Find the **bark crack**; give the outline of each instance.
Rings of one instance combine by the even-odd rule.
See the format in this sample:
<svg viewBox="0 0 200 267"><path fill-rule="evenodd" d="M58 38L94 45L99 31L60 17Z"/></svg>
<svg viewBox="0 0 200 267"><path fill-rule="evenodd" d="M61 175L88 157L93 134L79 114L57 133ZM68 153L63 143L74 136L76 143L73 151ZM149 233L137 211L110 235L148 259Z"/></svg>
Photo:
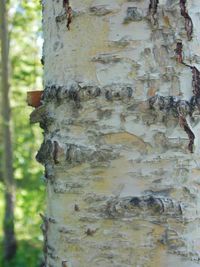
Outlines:
<svg viewBox="0 0 200 267"><path fill-rule="evenodd" d="M180 0L180 4L181 14L185 19L185 28L187 35L188 40L190 41L192 39L193 29L193 23L191 18L188 13L186 8L186 4L187 0Z"/></svg>
<svg viewBox="0 0 200 267"><path fill-rule="evenodd" d="M188 150L192 153L193 153L193 148L195 136L191 129L190 128L185 117L184 116L180 114L179 117L179 123L180 125L184 130L187 134L189 138Z"/></svg>
<svg viewBox="0 0 200 267"><path fill-rule="evenodd" d="M192 78L193 96L190 102L191 103L191 107L194 107L194 105L197 105L198 109L200 109L198 102L199 102L200 96L200 71L194 66L189 65L184 62L182 52L183 54L183 48L182 41L178 41L177 44L175 51L177 58L177 62L186 66L190 68L192 72ZM179 123L180 125L184 130L187 134L189 138L189 141L188 148L191 153L193 153L193 148L195 136L188 124L186 119L182 113L178 110L179 114ZM185 4L187 2L183 0L181 2Z"/></svg>

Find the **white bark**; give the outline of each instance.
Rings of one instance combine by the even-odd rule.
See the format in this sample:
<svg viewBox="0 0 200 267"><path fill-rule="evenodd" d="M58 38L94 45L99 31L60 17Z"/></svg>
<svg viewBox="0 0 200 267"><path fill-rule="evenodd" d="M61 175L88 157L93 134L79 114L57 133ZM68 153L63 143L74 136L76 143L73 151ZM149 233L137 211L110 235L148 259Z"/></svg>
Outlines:
<svg viewBox="0 0 200 267"><path fill-rule="evenodd" d="M38 160L45 165L47 188L47 207L43 227L46 266L86 267L91 266L112 267L137 267L170 266L193 267L198 266L200 238L199 225L199 179L200 175L199 160L199 140L200 126L198 122L198 93L194 93L195 83L194 66L200 70L199 57L200 34L198 9L200 5L198 0L187 0L187 16L181 15L181 1L160 0L156 9L156 1L150 1L102 0L74 0L64 9L62 1L51 1L43 0L44 50L44 80L45 86L44 105L32 113L31 122L40 122L45 131L43 144L37 156ZM183 43L183 60L186 65L180 63L175 51L178 41ZM193 154L188 149L188 129L195 134ZM73 12L73 18L68 31L66 10L71 5ZM191 19L194 25L191 30Z"/></svg>

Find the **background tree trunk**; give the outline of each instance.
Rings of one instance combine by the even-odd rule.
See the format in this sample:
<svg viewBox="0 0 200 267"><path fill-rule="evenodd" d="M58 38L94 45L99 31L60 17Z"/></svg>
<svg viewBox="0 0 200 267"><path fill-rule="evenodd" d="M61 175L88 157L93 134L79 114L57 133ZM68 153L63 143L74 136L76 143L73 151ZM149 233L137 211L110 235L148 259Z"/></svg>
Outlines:
<svg viewBox="0 0 200 267"><path fill-rule="evenodd" d="M43 221L45 266L82 267L90 266L113 267L137 267L170 266L193 267L198 266L200 240L199 223L199 126L198 122L199 106L199 47L200 41L198 12L200 5L198 0L183 1L157 0L147 0L133 1L119 0L51 1L43 0L44 54L44 78L45 90L43 100L45 104L31 113L31 122L39 122L44 131L44 141L37 156L38 161L44 164L47 187L47 206Z"/></svg>
<svg viewBox="0 0 200 267"><path fill-rule="evenodd" d="M12 148L11 141L10 118L10 114L9 91L9 56L8 39L7 18L6 1L2 0L0 3L0 11L1 33L1 61L2 65L1 72L1 97L2 127L3 144L2 167L2 171L3 179L5 187L5 204L4 227L4 256L5 260L11 260L15 254L16 250L16 241L14 229L14 207L15 195L14 182L13 171Z"/></svg>

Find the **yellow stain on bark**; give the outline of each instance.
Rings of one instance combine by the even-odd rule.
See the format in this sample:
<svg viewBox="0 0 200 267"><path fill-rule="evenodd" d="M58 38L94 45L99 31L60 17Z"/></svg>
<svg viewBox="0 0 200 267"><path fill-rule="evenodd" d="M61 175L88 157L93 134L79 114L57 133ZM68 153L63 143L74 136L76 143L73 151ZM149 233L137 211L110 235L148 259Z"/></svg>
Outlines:
<svg viewBox="0 0 200 267"><path fill-rule="evenodd" d="M107 144L117 144L126 145L130 146L131 145L135 147L140 151L146 151L152 147L141 138L131 133L125 132L121 132L119 133L113 133L104 135L104 139Z"/></svg>

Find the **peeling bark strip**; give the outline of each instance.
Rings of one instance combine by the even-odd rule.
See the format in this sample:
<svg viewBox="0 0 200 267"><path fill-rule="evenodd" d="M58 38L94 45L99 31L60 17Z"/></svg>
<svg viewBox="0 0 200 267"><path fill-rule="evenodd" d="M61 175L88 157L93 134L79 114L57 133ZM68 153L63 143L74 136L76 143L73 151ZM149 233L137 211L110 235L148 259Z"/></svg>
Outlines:
<svg viewBox="0 0 200 267"><path fill-rule="evenodd" d="M182 52L183 47L182 42L178 42L175 50L177 57L177 61L182 64L188 67L192 70L192 82L193 92L194 96L191 98L190 103L190 115L189 113L190 117L195 108L196 105L199 111L200 109L199 101L200 97L200 73L198 69L194 66L191 66L185 63L184 63L183 59ZM180 126L184 129L187 134L189 138L189 141L188 148L191 153L193 153L193 148L195 136L191 129L190 128L185 117L180 113L179 116L179 122ZM181 4L185 4L187 2L183 0Z"/></svg>
<svg viewBox="0 0 200 267"><path fill-rule="evenodd" d="M193 28L193 24L192 20L187 11L186 6L186 1L188 0L180 0L180 4L181 14L185 19L185 29L187 33L188 40L190 41L192 38Z"/></svg>
<svg viewBox="0 0 200 267"><path fill-rule="evenodd" d="M179 116L179 121L180 125L184 130L187 134L189 138L189 141L188 148L191 153L193 153L193 147L195 136L191 129L190 128L185 117L182 115Z"/></svg>
<svg viewBox="0 0 200 267"><path fill-rule="evenodd" d="M192 70L192 79L193 93L195 97L200 97L200 71L194 66L189 65L184 62L183 59L182 52L183 47L182 42L177 42L177 46L175 50L177 57L177 61L182 64L188 67Z"/></svg>
<svg viewBox="0 0 200 267"><path fill-rule="evenodd" d="M157 10L159 2L159 0L150 0L149 8L149 12L154 22L154 26L157 22L156 15L157 14Z"/></svg>
<svg viewBox="0 0 200 267"><path fill-rule="evenodd" d="M182 49L183 47L182 42L178 42L180 43L177 43L176 54L177 52L177 61L182 64L183 64L188 67L191 68L192 72L192 79L193 93L194 95L190 101L192 110L194 110L194 105L197 105L198 110L199 109L199 105L198 101L200 97L200 73L198 69L194 66L191 66L183 62L182 53ZM189 138L189 141L188 148L191 153L193 153L193 148L195 136L191 129L190 128L185 117L181 114L179 116L179 123L180 125L184 130L187 134ZM190 116L192 112L191 110L190 114Z"/></svg>
<svg viewBox="0 0 200 267"><path fill-rule="evenodd" d="M183 60L182 51L183 53L183 48L182 41L178 42L177 41L177 46L175 50L177 57L177 61L182 64L188 67L192 70L192 79L193 93L196 98L200 97L200 71L194 66L189 65L184 62Z"/></svg>
<svg viewBox="0 0 200 267"><path fill-rule="evenodd" d="M69 31L70 29L70 25L72 21L72 9L69 3L69 0L63 0L63 7L64 7L66 11L67 21L67 27Z"/></svg>
<svg viewBox="0 0 200 267"><path fill-rule="evenodd" d="M192 70L192 78L193 94L194 94L193 98L196 98L196 101L199 97L200 99L200 72L195 66L191 66L183 62L181 63L188 67Z"/></svg>

